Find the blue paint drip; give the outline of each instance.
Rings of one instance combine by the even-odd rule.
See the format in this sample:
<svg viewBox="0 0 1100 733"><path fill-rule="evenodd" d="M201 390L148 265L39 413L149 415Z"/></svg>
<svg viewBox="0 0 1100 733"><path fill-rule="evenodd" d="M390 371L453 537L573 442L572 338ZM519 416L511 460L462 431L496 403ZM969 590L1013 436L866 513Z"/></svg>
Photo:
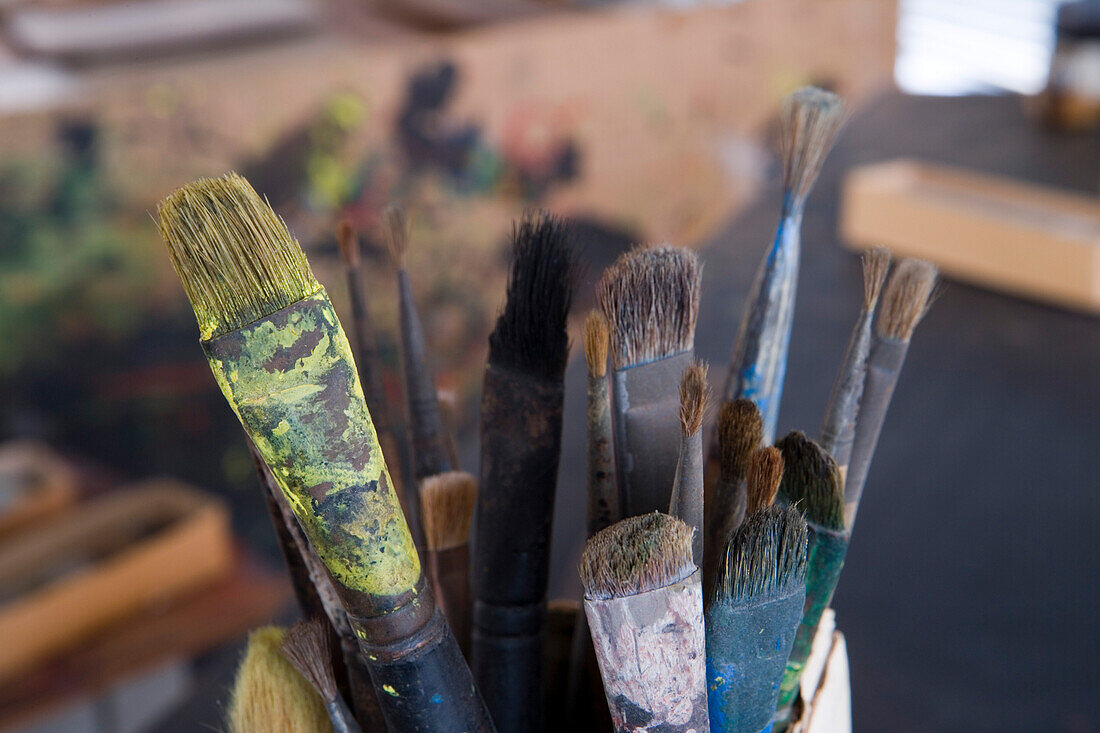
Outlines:
<svg viewBox="0 0 1100 733"><path fill-rule="evenodd" d="M443 700L442 696L438 693L436 693L430 698L430 702L437 704L442 704Z"/></svg>

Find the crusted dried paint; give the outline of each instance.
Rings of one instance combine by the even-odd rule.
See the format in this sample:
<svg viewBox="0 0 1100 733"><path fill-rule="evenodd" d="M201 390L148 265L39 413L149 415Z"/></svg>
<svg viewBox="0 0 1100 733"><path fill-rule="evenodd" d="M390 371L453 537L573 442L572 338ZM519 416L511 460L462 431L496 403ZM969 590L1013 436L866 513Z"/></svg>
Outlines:
<svg viewBox="0 0 1100 733"><path fill-rule="evenodd" d="M218 384L264 458L321 560L341 585L374 595L397 595L413 589L420 574L419 560L384 461L356 371L349 343L324 290L268 316L203 344Z"/></svg>

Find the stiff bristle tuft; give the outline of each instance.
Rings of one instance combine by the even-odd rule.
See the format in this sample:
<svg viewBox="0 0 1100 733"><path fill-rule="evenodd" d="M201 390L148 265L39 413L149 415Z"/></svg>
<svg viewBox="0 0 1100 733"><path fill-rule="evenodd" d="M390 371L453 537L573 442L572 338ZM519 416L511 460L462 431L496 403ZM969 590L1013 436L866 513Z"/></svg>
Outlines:
<svg viewBox="0 0 1100 733"><path fill-rule="evenodd" d="M421 483L419 491L423 529L428 551L441 551L467 544L477 496L477 481L471 474L461 471L451 471L425 478Z"/></svg>
<svg viewBox="0 0 1100 733"><path fill-rule="evenodd" d="M294 731L298 733L331 733L332 727L321 697L311 685L280 652L285 632L279 627L265 627L253 631L249 636L246 652L238 669L228 709L228 726L231 733L254 733L258 731Z"/></svg>
<svg viewBox="0 0 1100 733"><path fill-rule="evenodd" d="M804 200L813 186L824 162L846 117L843 100L836 94L814 87L803 87L784 99L782 114L782 149L784 169L784 188L797 199Z"/></svg>
<svg viewBox="0 0 1100 733"><path fill-rule="evenodd" d="M719 567L718 581L715 586L714 601L721 603L736 603L760 599L772 594L785 595L793 585L804 584L808 565L808 537L807 524L797 509L790 507L771 506L749 515L730 539Z"/></svg>
<svg viewBox="0 0 1100 733"><path fill-rule="evenodd" d="M595 378L602 378L606 376L607 361L609 338L609 326L606 318L599 310L592 310L585 319L583 330L584 351L588 373Z"/></svg>
<svg viewBox="0 0 1100 733"><path fill-rule="evenodd" d="M771 446L759 449L751 456L747 476L747 512L752 513L768 507L774 502L779 486L783 472L784 466L782 455L779 449Z"/></svg>
<svg viewBox="0 0 1100 733"><path fill-rule="evenodd" d="M350 220L345 218L339 221L337 227L337 241L343 262L348 267L358 267L360 263L360 249L358 235L354 226Z"/></svg>
<svg viewBox="0 0 1100 733"><path fill-rule="evenodd" d="M892 257L891 252L883 247L873 247L862 255L864 295L863 308L866 311L873 311L881 293Z"/></svg>
<svg viewBox="0 0 1100 733"><path fill-rule="evenodd" d="M202 340L208 340L265 317L320 290L302 250L283 222L242 176L230 173L219 178L198 180L179 189L162 201L158 207L159 227L174 266L196 314Z"/></svg>
<svg viewBox="0 0 1100 733"><path fill-rule="evenodd" d="M710 395L710 390L707 383L708 365L698 362L684 369L679 389L680 395L680 418L682 433L686 436L695 435L701 428Z"/></svg>
<svg viewBox="0 0 1100 733"><path fill-rule="evenodd" d="M605 272L597 285L597 301L609 323L611 336L610 345L611 359L615 370L656 360L692 349L699 304L699 285L702 267L696 255L688 250L665 245L636 247L623 255Z"/></svg>
<svg viewBox="0 0 1100 733"><path fill-rule="evenodd" d="M925 314L936 285L937 269L931 262L913 258L908 258L903 260L896 266L883 294L882 303L876 323L877 333L884 338L902 341L909 341L916 326Z"/></svg>
<svg viewBox="0 0 1100 733"><path fill-rule="evenodd" d="M305 679L309 681L326 702L336 699L337 693L336 683L331 665L333 647L330 628L327 623L318 618L314 618L308 621L298 621L284 635L281 648L284 655Z"/></svg>
<svg viewBox="0 0 1100 733"><path fill-rule="evenodd" d="M720 466L720 476L726 483L734 483L746 477L750 458L760 445L763 433L762 417L758 407L750 400L742 398L722 404L718 419L718 435Z"/></svg>
<svg viewBox="0 0 1100 733"><path fill-rule="evenodd" d="M381 218L383 235L392 265L397 271L405 268L405 257L409 244L409 221L407 213L404 207L396 203L391 203L382 211Z"/></svg>
<svg viewBox="0 0 1100 733"><path fill-rule="evenodd" d="M695 530L679 519L665 514L655 513L627 518L598 532L587 541L582 555L579 570L587 599L604 600L634 595L666 587L690 576L697 569L692 560L692 539Z"/></svg>
<svg viewBox="0 0 1100 733"><path fill-rule="evenodd" d="M782 454L784 468L780 485L780 491L790 504L797 505L804 513L808 521L825 528L835 530L844 530L844 500L843 487L838 468L834 460L826 451L800 431L793 431L776 444Z"/></svg>
<svg viewBox="0 0 1100 733"><path fill-rule="evenodd" d="M514 226L511 264L504 307L490 336L489 360L493 364L529 373L542 378L560 379L564 371L569 349L567 319L580 273L580 268L570 229L560 220L543 211L526 216Z"/></svg>

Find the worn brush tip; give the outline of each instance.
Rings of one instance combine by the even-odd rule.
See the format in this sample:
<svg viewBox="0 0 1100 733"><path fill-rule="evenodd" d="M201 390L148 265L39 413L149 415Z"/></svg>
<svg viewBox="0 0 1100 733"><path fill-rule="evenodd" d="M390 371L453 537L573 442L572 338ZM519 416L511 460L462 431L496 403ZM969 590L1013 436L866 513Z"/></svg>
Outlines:
<svg viewBox="0 0 1100 733"><path fill-rule="evenodd" d="M782 149L784 165L784 188L799 199L804 199L812 188L825 159L835 140L837 134L846 119L845 107L841 97L831 92L810 86L799 89L785 99L782 111Z"/></svg>
<svg viewBox="0 0 1100 733"><path fill-rule="evenodd" d="M602 378L606 376L609 336L609 326L606 318L599 310L591 310L584 321L583 334L584 352L588 373L595 378Z"/></svg>
<svg viewBox="0 0 1100 733"><path fill-rule="evenodd" d="M708 365L699 361L685 368L679 387L680 397L680 421L683 435L692 436L700 431L710 396L710 390L707 383Z"/></svg>
<svg viewBox="0 0 1100 733"><path fill-rule="evenodd" d="M783 473L784 465L781 451L777 448L770 446L755 451L750 458L747 476L747 499L746 512L752 513L772 505L775 499Z"/></svg>
<svg viewBox="0 0 1100 733"><path fill-rule="evenodd" d="M751 400L739 398L722 405L718 419L718 437L721 479L728 483L734 483L746 477L750 458L760 445L763 434L763 425L760 410Z"/></svg>
<svg viewBox="0 0 1100 733"><path fill-rule="evenodd" d="M296 622L284 635L281 647L283 654L306 680L310 682L325 701L335 700L337 693L336 683L331 665L333 647L330 628L327 623L318 617L307 621L303 620Z"/></svg>
<svg viewBox="0 0 1100 733"><path fill-rule="evenodd" d="M569 348L567 321L580 272L580 267L570 228L561 220L545 212L528 213L514 227L512 238L512 259L506 291L505 303L490 337L490 362L549 379L560 379L566 364Z"/></svg>
<svg viewBox="0 0 1100 733"><path fill-rule="evenodd" d="M249 636L246 651L237 672L228 709L228 726L231 733L254 733L258 731L308 731L312 733L326 733L332 730L321 696L281 653L284 631L278 627L265 627L253 631Z"/></svg>
<svg viewBox="0 0 1100 733"><path fill-rule="evenodd" d="M400 270L405 268L405 257L409 244L409 221L406 209L398 203L391 203L385 207L381 215L383 236L392 265L396 269Z"/></svg>
<svg viewBox="0 0 1100 733"><path fill-rule="evenodd" d="M695 254L685 249L664 245L636 247L625 253L604 273L596 287L598 304L610 324L611 359L615 370L660 359L692 349L699 304L700 281L702 266Z"/></svg>
<svg viewBox="0 0 1100 733"><path fill-rule="evenodd" d="M784 468L780 485L780 490L789 503L798 505L810 522L825 528L836 530L844 530L844 501L843 486L836 462L824 449L800 431L792 431L776 444L782 454Z"/></svg>
<svg viewBox="0 0 1100 733"><path fill-rule="evenodd" d="M805 583L808 561L808 537L807 524L797 509L789 507L770 506L750 514L729 540L719 566L718 581L715 586L714 601L721 603L737 603L772 594L784 594L794 585Z"/></svg>
<svg viewBox="0 0 1100 733"><path fill-rule="evenodd" d="M471 474L461 471L451 471L425 478L421 483L419 491L423 529L428 551L440 551L467 544L477 496L477 481Z"/></svg>
<svg viewBox="0 0 1100 733"><path fill-rule="evenodd" d="M884 247L874 247L863 253L862 260L864 294L863 307L864 311L873 311L878 300L885 282L892 256L890 251Z"/></svg>
<svg viewBox="0 0 1100 733"><path fill-rule="evenodd" d="M624 519L594 534L586 543L581 559L579 570L587 599L604 600L639 594L668 586L686 578L697 570L692 561L692 542L694 529L679 519L659 512Z"/></svg>
<svg viewBox="0 0 1100 733"><path fill-rule="evenodd" d="M354 225L350 219L344 218L337 223L337 241L342 260L347 267L352 268L358 267L360 263L360 251L358 235Z"/></svg>
<svg viewBox="0 0 1100 733"><path fill-rule="evenodd" d="M158 225L173 264L196 314L202 340L210 339L260 319L317 292L320 288L299 245L282 221L244 178L233 172L218 178L198 180L175 191L158 204Z"/></svg>
<svg viewBox="0 0 1100 733"><path fill-rule="evenodd" d="M926 312L935 288L937 277L937 268L928 261L912 258L902 260L895 268L883 293L882 302L876 324L876 329L880 336L899 341L909 341L915 328Z"/></svg>

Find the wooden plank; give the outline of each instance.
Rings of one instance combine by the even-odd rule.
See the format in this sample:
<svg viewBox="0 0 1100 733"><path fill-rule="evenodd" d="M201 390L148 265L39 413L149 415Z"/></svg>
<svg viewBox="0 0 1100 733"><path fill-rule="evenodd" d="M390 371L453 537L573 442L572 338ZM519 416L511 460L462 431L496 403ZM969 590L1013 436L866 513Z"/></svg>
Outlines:
<svg viewBox="0 0 1100 733"><path fill-rule="evenodd" d="M75 500L77 493L77 472L69 462L43 444L28 440L8 442L0 447L0 541L62 510Z"/></svg>

